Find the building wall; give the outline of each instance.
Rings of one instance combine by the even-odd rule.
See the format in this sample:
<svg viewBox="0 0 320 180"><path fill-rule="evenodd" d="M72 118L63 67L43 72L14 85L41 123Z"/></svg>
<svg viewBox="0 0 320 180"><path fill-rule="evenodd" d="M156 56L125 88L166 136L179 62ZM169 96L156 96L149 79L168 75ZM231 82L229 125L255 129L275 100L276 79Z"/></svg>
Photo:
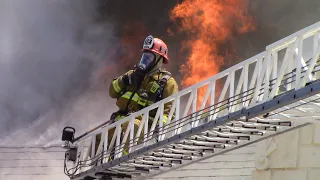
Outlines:
<svg viewBox="0 0 320 180"><path fill-rule="evenodd" d="M320 180L320 124L313 124L296 130L288 133L283 134L259 143L257 146L257 152L255 155L255 167L257 168L253 173L252 180Z"/></svg>
<svg viewBox="0 0 320 180"><path fill-rule="evenodd" d="M51 147L49 148L37 147L21 148L9 147L0 147L0 179L3 180L58 180L68 180L68 176L64 175L63 168L63 162L65 150L60 147Z"/></svg>

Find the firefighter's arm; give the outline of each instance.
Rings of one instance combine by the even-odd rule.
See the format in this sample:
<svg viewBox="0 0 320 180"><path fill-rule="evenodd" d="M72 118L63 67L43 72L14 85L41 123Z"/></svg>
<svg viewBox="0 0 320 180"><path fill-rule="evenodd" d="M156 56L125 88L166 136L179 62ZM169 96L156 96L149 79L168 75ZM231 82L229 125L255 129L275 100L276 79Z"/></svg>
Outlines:
<svg viewBox="0 0 320 180"><path fill-rule="evenodd" d="M178 85L174 78L171 77L167 82L166 86L164 88L163 95L163 99L164 99L174 94L175 93L177 93L179 89L178 90ZM172 106L172 102L169 102L164 105L164 115L163 120L164 118L164 122L165 124L168 117Z"/></svg>
<svg viewBox="0 0 320 180"><path fill-rule="evenodd" d="M131 74L134 71L132 70L131 70L119 77L114 78L111 83L109 89L109 93L110 97L115 98L117 98L122 90L126 87L125 83L123 81L122 77L125 75Z"/></svg>

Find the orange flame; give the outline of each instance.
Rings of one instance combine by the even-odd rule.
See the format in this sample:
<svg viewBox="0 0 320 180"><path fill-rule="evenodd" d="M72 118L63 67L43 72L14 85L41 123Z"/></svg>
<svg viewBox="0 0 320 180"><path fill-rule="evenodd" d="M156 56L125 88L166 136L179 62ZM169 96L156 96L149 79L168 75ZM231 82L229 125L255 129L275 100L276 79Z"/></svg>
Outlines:
<svg viewBox="0 0 320 180"><path fill-rule="evenodd" d="M184 87L192 85L208 78L216 74L220 71L220 67L224 64L224 56L229 52L221 52L221 46L226 41L232 39L235 35L248 32L255 29L252 18L246 15L247 11L244 0L184 0L183 2L175 6L170 13L170 17L172 21L180 20L180 24L179 28L180 32L184 32L188 35L188 39L183 44L182 48L186 48L191 52L186 63L181 66L181 72L183 76L181 84ZM200 89L198 93L199 100L198 105L201 103L205 93L205 89Z"/></svg>

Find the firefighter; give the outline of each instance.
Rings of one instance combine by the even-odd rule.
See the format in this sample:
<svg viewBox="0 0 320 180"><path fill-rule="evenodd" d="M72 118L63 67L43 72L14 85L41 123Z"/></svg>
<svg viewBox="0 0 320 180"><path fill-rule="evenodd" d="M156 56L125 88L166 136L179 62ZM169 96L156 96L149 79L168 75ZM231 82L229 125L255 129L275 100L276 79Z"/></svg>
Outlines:
<svg viewBox="0 0 320 180"><path fill-rule="evenodd" d="M168 64L169 62L167 45L160 39L149 35L144 41L142 51L142 55L140 61L133 70L130 70L124 74L113 79L109 89L109 95L113 98L117 99L116 104L119 108L119 110L111 115L111 124L123 118L146 107L178 92L178 85L175 79L170 75L172 74L162 68L163 64ZM164 105L163 123L165 126L172 104L171 102ZM136 117L134 124L134 134L136 134L141 121L141 117ZM108 136L109 142L111 141L115 128L109 130ZM125 132L129 122L122 124L122 133ZM150 119L155 116L156 111L149 112ZM126 154L128 148L128 141L124 149L124 153ZM142 131L140 137L144 136Z"/></svg>

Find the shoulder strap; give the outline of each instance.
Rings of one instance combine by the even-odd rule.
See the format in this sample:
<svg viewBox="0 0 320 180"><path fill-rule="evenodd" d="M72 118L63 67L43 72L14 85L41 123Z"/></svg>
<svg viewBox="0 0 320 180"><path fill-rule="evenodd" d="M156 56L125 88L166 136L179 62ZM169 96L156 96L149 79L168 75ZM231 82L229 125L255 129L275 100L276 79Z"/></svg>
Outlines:
<svg viewBox="0 0 320 180"><path fill-rule="evenodd" d="M162 71L161 73L163 74L161 78L159 79L158 84L164 88L164 87L169 79L172 77L171 73L167 71Z"/></svg>
<svg viewBox="0 0 320 180"><path fill-rule="evenodd" d="M171 73L167 71L163 71L160 73L163 73L162 77L159 79L158 83L160 87L157 94L156 99L156 101L159 101L163 99L163 91L166 85L168 80L172 77Z"/></svg>

